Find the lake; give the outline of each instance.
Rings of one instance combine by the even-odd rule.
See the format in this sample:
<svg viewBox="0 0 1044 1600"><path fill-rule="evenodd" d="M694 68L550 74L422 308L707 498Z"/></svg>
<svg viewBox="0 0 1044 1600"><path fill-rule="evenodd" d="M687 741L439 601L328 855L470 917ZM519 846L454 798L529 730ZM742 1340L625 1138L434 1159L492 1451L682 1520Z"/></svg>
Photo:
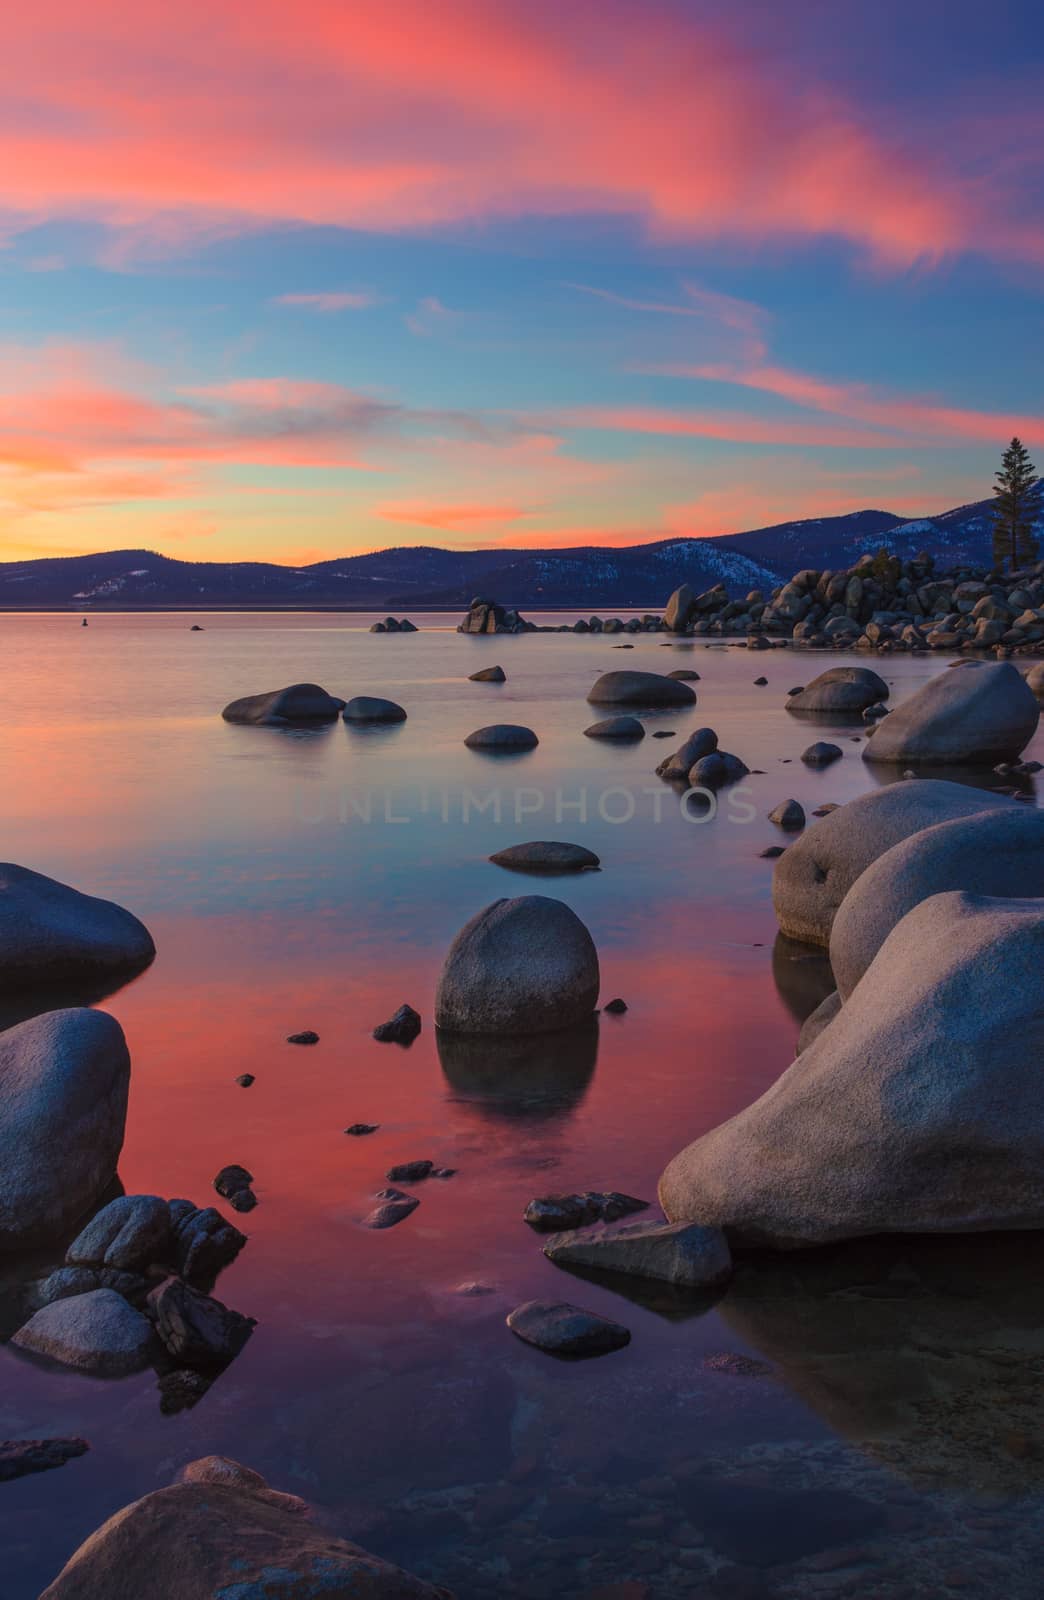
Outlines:
<svg viewBox="0 0 1044 1600"><path fill-rule="evenodd" d="M228 1454L311 1501L330 1528L453 1589L461 1600L671 1597L1037 1595L1044 1550L1044 1302L1036 1238L882 1242L747 1262L716 1303L627 1294L552 1267L521 1213L541 1193L612 1187L654 1202L657 1176L677 1150L757 1097L792 1060L800 1021L831 986L822 958L777 941L765 847L781 840L766 814L782 799L843 802L885 779L860 760L859 728L802 723L784 713L785 692L842 658L637 638L625 654L619 636L458 636L455 616L424 618L416 635L370 635L371 616L212 614L4 616L3 851L6 858L128 905L153 932L159 954L150 971L101 1002L125 1027L134 1067L120 1179L127 1190L211 1202L216 1171L234 1161L253 1172L260 1205L238 1223L250 1241L214 1292L259 1323L246 1349L193 1409L163 1415L153 1372L111 1383L58 1373L0 1348L0 1436L84 1435L92 1450L63 1468L0 1486L1 1600L31 1600L97 1524L204 1453ZM437 1042L431 1020L433 987L450 939L477 910L502 895L552 893L577 910L600 950L603 1001L622 995L628 1013L602 1016L581 1045ZM298 680L400 700L409 720L393 727L292 732L224 724L226 701ZM584 699L603 670L698 670L697 706L644 718L677 736L617 748L582 736L605 713ZM528 1298L566 1298L627 1323L632 1344L600 1361L564 1364L518 1342L503 1325L507 1311ZM716 815L686 812L654 767L702 724L758 772L721 796ZM486 859L508 843L570 839L599 853L602 871L547 880L511 874ZM421 1157L457 1171L417 1187L420 1208L386 1233L359 1227L391 1165ZM540 746L510 759L466 750L465 735L496 720L531 725ZM944 667L945 659L892 656L873 662L899 696ZM370 1031L406 1000L425 1021L410 1049L374 1042ZM805 769L799 752L833 731L846 756L826 771ZM469 683L468 674L499 661L505 685ZM320 1044L296 1049L286 1035L310 1027ZM344 1135L359 1120L380 1124L366 1139Z"/></svg>

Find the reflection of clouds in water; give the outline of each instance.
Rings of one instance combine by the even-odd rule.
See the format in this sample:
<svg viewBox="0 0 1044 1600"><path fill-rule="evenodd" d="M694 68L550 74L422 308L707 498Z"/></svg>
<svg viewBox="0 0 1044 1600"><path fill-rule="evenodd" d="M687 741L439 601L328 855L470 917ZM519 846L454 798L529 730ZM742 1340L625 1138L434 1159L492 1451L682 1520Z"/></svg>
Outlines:
<svg viewBox="0 0 1044 1600"><path fill-rule="evenodd" d="M1018 1492L1044 1485L1044 1457L1037 1444L1044 1389L1044 1288L1039 1271L1039 1236L1007 1235L872 1239L818 1250L740 1257L740 1269L718 1310L734 1332L774 1364L779 1378L832 1427L909 1480Z"/></svg>
<svg viewBox="0 0 1044 1600"><path fill-rule="evenodd" d="M439 1057L452 1100L473 1110L483 1122L529 1123L543 1127L570 1117L583 1100L595 1070L599 1038L599 1022L594 1018L578 1027L557 1032L518 1037L453 1034L437 1029L436 1036Z"/></svg>
<svg viewBox="0 0 1044 1600"><path fill-rule="evenodd" d="M779 995L790 1014L799 1024L804 1022L836 988L827 952L824 948L796 941L779 932L775 940L772 953L772 974Z"/></svg>

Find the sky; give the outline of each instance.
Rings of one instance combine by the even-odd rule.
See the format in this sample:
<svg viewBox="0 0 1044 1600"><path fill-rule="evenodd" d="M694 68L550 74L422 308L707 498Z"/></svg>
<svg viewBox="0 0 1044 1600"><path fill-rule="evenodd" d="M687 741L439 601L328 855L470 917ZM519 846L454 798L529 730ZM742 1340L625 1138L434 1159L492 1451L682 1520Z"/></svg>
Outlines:
<svg viewBox="0 0 1044 1600"><path fill-rule="evenodd" d="M718 534L873 506L916 517L987 496L1001 449L1015 432L1044 460L1044 9L1038 0L713 0L178 0L38 0L5 13L0 104L0 559L144 548L191 560L261 559L296 564L393 545L556 547Z"/></svg>

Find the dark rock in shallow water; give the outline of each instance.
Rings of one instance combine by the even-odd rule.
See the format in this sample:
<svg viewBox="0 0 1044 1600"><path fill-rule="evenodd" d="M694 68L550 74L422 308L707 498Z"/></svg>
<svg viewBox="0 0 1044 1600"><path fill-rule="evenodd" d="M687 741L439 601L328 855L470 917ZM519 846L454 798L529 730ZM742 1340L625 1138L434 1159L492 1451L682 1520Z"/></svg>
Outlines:
<svg viewBox="0 0 1044 1600"><path fill-rule="evenodd" d="M0 864L0 992L64 982L128 975L147 966L156 955L152 937L136 916L113 902L83 893L52 878L9 862Z"/></svg>
<svg viewBox="0 0 1044 1600"><path fill-rule="evenodd" d="M304 1030L286 1037L288 1042L298 1045L313 1045L319 1042L319 1035L313 1030Z"/></svg>
<svg viewBox="0 0 1044 1600"><path fill-rule="evenodd" d="M252 1189L248 1187L236 1191L228 1197L229 1203L238 1213L246 1213L252 1211L258 1204L257 1196Z"/></svg>
<svg viewBox="0 0 1044 1600"><path fill-rule="evenodd" d="M26 1475L59 1467L88 1451L89 1446L86 1440L75 1437L42 1440L0 1441L0 1482L10 1481Z"/></svg>
<svg viewBox="0 0 1044 1600"><path fill-rule="evenodd" d="M612 1352L624 1347L630 1342L630 1332L622 1325L567 1303L559 1302L529 1301L513 1310L507 1318L507 1325L515 1335L525 1342L550 1353L574 1357L590 1357Z"/></svg>
<svg viewBox="0 0 1044 1600"><path fill-rule="evenodd" d="M189 1200L173 1199L169 1203L174 1239L174 1266L181 1277L194 1286L209 1285L225 1267L233 1261L247 1241L245 1236L212 1207L198 1208Z"/></svg>
<svg viewBox="0 0 1044 1600"><path fill-rule="evenodd" d="M65 1259L69 1265L101 1265L129 1272L141 1271L153 1264L171 1260L172 1236L169 1208L166 1201L154 1195L118 1196L96 1214L68 1248Z"/></svg>
<svg viewBox="0 0 1044 1600"><path fill-rule="evenodd" d="M843 757L843 751L836 745L821 740L806 748L802 754L801 759L804 764L813 767L824 767Z"/></svg>
<svg viewBox="0 0 1044 1600"><path fill-rule="evenodd" d="M589 1191L547 1196L532 1200L524 1211L524 1220L538 1232L557 1232L575 1229L594 1222L611 1222L648 1208L649 1203L618 1192Z"/></svg>
<svg viewBox="0 0 1044 1600"><path fill-rule="evenodd" d="M390 1182L404 1182L411 1183L420 1181L428 1177L433 1171L434 1163L427 1158L399 1164L390 1168L386 1175Z"/></svg>
<svg viewBox="0 0 1044 1600"><path fill-rule="evenodd" d="M374 1230L383 1230L394 1226L403 1220L419 1206L420 1202L415 1196L398 1195L384 1200L362 1220L362 1226Z"/></svg>
<svg viewBox="0 0 1044 1600"><path fill-rule="evenodd" d="M564 902L540 895L498 900L476 915L458 934L450 948L436 990L436 1023L440 1029L467 1034L534 1034L567 1028L593 1014L600 982L597 953L587 928Z"/></svg>
<svg viewBox="0 0 1044 1600"><path fill-rule="evenodd" d="M762 676L753 680L754 686L767 686L768 682L767 678Z"/></svg>
<svg viewBox="0 0 1044 1600"><path fill-rule="evenodd" d="M636 741L645 737L645 728L638 719L630 716L620 716L603 720L588 727L584 731L585 737L605 740Z"/></svg>
<svg viewBox="0 0 1044 1600"><path fill-rule="evenodd" d="M534 748L539 742L537 736L531 729L519 725L502 724L487 726L476 730L466 738L465 743L468 748L499 752L521 751Z"/></svg>
<svg viewBox="0 0 1044 1600"><path fill-rule="evenodd" d="M769 820L786 831L796 831L804 828L806 821L804 809L797 800L791 798L777 805L769 815Z"/></svg>
<svg viewBox="0 0 1044 1600"><path fill-rule="evenodd" d="M347 1135L359 1137L371 1134L378 1130L380 1125L357 1122L347 1127L344 1131Z"/></svg>
<svg viewBox="0 0 1044 1600"><path fill-rule="evenodd" d="M570 843L554 841L533 841L505 848L488 858L493 863L511 870L534 872L558 872L592 870L600 866L599 857L587 848Z"/></svg>
<svg viewBox="0 0 1044 1600"><path fill-rule="evenodd" d="M680 748L661 762L657 768L657 775L668 781L687 781L689 772L697 761L717 750L717 734L711 728L700 728L690 734Z"/></svg>
<svg viewBox="0 0 1044 1600"><path fill-rule="evenodd" d="M723 1231L693 1223L667 1223L643 1220L613 1228L595 1227L555 1234L543 1247L545 1255L556 1264L577 1266L647 1278L685 1288L709 1288L725 1282L732 1274L731 1254Z"/></svg>
<svg viewBox="0 0 1044 1600"><path fill-rule="evenodd" d="M674 678L650 672L630 671L617 671L604 674L597 680L587 696L589 702L595 704L612 704L636 707L647 706L688 706L696 703L696 694L688 685Z"/></svg>
<svg viewBox="0 0 1044 1600"><path fill-rule="evenodd" d="M374 1028L372 1037L381 1042L392 1042L407 1046L414 1041L421 1031L422 1024L420 1014L405 1002L394 1014L392 1018Z"/></svg>
<svg viewBox="0 0 1044 1600"><path fill-rule="evenodd" d="M252 1086L255 1081L255 1075L248 1073L244 1073L237 1077L235 1081L238 1086L247 1087Z"/></svg>
<svg viewBox="0 0 1044 1600"><path fill-rule="evenodd" d="M230 1164L220 1170L214 1180L214 1187L217 1193L224 1198L230 1198L236 1193L249 1187L254 1180L252 1174L239 1164Z"/></svg>
<svg viewBox="0 0 1044 1600"><path fill-rule="evenodd" d="M502 683L506 681L506 675L499 664L480 670L470 675L468 681Z"/></svg>
<svg viewBox="0 0 1044 1600"><path fill-rule="evenodd" d="M183 1365L206 1370L224 1366L241 1352L256 1324L255 1319L244 1316L175 1277L170 1277L151 1292L147 1302L147 1310L168 1353Z"/></svg>
<svg viewBox="0 0 1044 1600"><path fill-rule="evenodd" d="M785 847L778 845L773 845L762 850L759 854L761 859L774 859L782 855Z"/></svg>
<svg viewBox="0 0 1044 1600"><path fill-rule="evenodd" d="M232 702L224 708L222 715L225 721L265 726L285 726L290 724L335 720L344 709L345 701L332 696L315 684L302 683L289 686L282 689L245 697Z"/></svg>
<svg viewBox="0 0 1044 1600"><path fill-rule="evenodd" d="M713 791L737 781L749 774L749 769L741 759L730 753L716 749L695 762L688 774L689 787L708 789Z"/></svg>
<svg viewBox="0 0 1044 1600"><path fill-rule="evenodd" d="M603 1008L605 1012L615 1015L625 1013L628 1009L626 1002L619 998L614 998L608 1002Z"/></svg>
<svg viewBox="0 0 1044 1600"><path fill-rule="evenodd" d="M358 696L350 699L343 711L343 719L347 722L370 723L395 723L407 720L407 714L403 707L392 701L378 697Z"/></svg>
<svg viewBox="0 0 1044 1600"><path fill-rule="evenodd" d="M102 1377L117 1377L140 1371L148 1365L154 1349L151 1323L116 1291L100 1287L83 1294L64 1297L43 1306L10 1340L15 1347L87 1374Z"/></svg>
<svg viewBox="0 0 1044 1600"><path fill-rule="evenodd" d="M681 682L700 681L700 675L697 671L689 669L674 669L666 675L670 678Z"/></svg>

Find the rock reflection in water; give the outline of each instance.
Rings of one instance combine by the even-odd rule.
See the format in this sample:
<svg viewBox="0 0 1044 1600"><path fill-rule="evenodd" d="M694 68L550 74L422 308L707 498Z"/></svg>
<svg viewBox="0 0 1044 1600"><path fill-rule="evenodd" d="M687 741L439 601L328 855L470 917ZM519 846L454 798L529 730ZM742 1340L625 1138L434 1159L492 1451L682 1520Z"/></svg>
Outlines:
<svg viewBox="0 0 1044 1600"><path fill-rule="evenodd" d="M781 932L776 937L772 954L772 973L777 990L788 1011L798 1024L802 1024L837 987L825 948L794 940Z"/></svg>
<svg viewBox="0 0 1044 1600"><path fill-rule="evenodd" d="M1041 1279L1039 1235L871 1239L815 1251L745 1257L719 1311L735 1332L776 1366L780 1378L834 1429L919 1487L941 1484L1018 1493L1044 1484L1044 1442L1039 1427L1044 1395L1044 1283Z"/></svg>
<svg viewBox="0 0 1044 1600"><path fill-rule="evenodd" d="M574 1028L531 1036L501 1038L485 1035L465 1035L436 1030L437 1047L441 1066L454 1097L473 1105L483 1116L493 1120L551 1121L572 1113L581 1104L596 1068L599 1034L597 1017Z"/></svg>

